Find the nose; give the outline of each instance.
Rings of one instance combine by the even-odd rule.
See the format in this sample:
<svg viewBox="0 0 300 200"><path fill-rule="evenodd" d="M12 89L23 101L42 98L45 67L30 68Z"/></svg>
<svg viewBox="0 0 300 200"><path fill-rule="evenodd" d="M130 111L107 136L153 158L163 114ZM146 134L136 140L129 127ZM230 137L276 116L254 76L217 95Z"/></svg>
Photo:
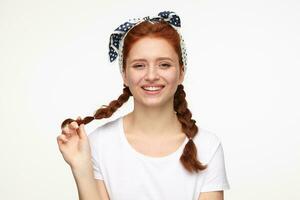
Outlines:
<svg viewBox="0 0 300 200"><path fill-rule="evenodd" d="M145 75L145 79L148 81L154 81L159 80L159 74L157 69L155 65L152 65L148 67Z"/></svg>

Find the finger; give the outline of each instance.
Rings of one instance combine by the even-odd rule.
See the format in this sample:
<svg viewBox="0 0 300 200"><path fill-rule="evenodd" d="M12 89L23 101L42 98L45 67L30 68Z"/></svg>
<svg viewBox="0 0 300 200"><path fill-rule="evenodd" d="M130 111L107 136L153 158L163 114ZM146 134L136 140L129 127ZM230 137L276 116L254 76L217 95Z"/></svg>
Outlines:
<svg viewBox="0 0 300 200"><path fill-rule="evenodd" d="M75 130L79 128L79 127L76 121L73 121L73 122L69 124L69 128L73 130Z"/></svg>
<svg viewBox="0 0 300 200"><path fill-rule="evenodd" d="M57 142L59 149L59 150L62 154L64 150L64 145L65 145L67 141L64 140L61 136L57 136Z"/></svg>
<svg viewBox="0 0 300 200"><path fill-rule="evenodd" d="M79 127L79 129L78 134L81 139L85 139L87 136L84 128L84 124L81 124Z"/></svg>
<svg viewBox="0 0 300 200"><path fill-rule="evenodd" d="M62 134L63 134L69 137L71 136L71 132L68 126L65 126L62 130Z"/></svg>
<svg viewBox="0 0 300 200"><path fill-rule="evenodd" d="M57 140L59 144L65 143L69 141L68 140L66 136L67 135L60 134L62 135L57 136Z"/></svg>

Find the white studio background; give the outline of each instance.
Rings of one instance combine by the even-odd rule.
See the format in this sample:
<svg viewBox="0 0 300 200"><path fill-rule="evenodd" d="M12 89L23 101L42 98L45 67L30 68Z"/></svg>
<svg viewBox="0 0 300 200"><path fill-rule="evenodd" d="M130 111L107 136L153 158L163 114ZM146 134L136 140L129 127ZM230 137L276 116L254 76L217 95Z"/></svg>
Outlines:
<svg viewBox="0 0 300 200"><path fill-rule="evenodd" d="M70 168L64 161L58 149L56 138L60 131L60 124L65 118L92 115L97 108L117 98L122 93L122 82L117 63L112 64L108 63L108 41L110 33L120 24L130 18L152 15L164 10L173 10L182 18L183 34L187 45L188 61L188 68L184 83L190 109L199 126L214 132L221 138L224 149L227 173L231 189L225 192L225 199L235 200L270 199L300 199L299 189L300 173L300 130L299 126L300 118L299 72L300 62L300 2L296 0L264 0L242 1L237 0L169 1L79 1L55 0L51 1L31 0L0 0L0 117L1 129L0 152L0 191L1 199L52 200L77 199L77 192ZM85 127L88 132L103 123L128 112L133 108L131 99L109 119L94 121Z"/></svg>

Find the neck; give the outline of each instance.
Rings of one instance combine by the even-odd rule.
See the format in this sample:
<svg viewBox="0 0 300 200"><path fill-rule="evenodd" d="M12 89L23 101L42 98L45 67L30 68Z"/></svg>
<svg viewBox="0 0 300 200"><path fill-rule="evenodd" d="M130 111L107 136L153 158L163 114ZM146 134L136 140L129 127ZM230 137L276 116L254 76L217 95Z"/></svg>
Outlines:
<svg viewBox="0 0 300 200"><path fill-rule="evenodd" d="M128 114L128 125L133 132L140 134L146 135L152 137L157 137L157 138L172 134L178 134L179 130L181 133L181 125L178 119L171 103L170 106L160 107L155 107L157 108L152 107L142 108L137 106L132 112Z"/></svg>

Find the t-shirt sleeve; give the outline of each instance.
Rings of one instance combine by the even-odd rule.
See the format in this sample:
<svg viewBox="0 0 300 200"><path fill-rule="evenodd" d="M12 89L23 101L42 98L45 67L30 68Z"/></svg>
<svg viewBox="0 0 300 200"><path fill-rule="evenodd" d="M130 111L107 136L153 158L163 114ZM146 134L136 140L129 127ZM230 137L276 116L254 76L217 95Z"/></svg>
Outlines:
<svg viewBox="0 0 300 200"><path fill-rule="evenodd" d="M94 178L97 179L103 180L104 179L103 174L102 174L99 160L99 156L98 152L99 144L97 147L97 131L99 130L96 130L91 133L90 133L88 137L90 145L91 151L91 158L94 175Z"/></svg>
<svg viewBox="0 0 300 200"><path fill-rule="evenodd" d="M206 169L204 182L202 187L201 192L218 191L229 189L230 189L230 186L227 178L225 165L223 148L221 143L219 143L216 150L211 159L207 165L208 165Z"/></svg>
<svg viewBox="0 0 300 200"><path fill-rule="evenodd" d="M100 168L99 163L92 154L92 162L93 166L94 178L97 179L103 180L104 179Z"/></svg>

